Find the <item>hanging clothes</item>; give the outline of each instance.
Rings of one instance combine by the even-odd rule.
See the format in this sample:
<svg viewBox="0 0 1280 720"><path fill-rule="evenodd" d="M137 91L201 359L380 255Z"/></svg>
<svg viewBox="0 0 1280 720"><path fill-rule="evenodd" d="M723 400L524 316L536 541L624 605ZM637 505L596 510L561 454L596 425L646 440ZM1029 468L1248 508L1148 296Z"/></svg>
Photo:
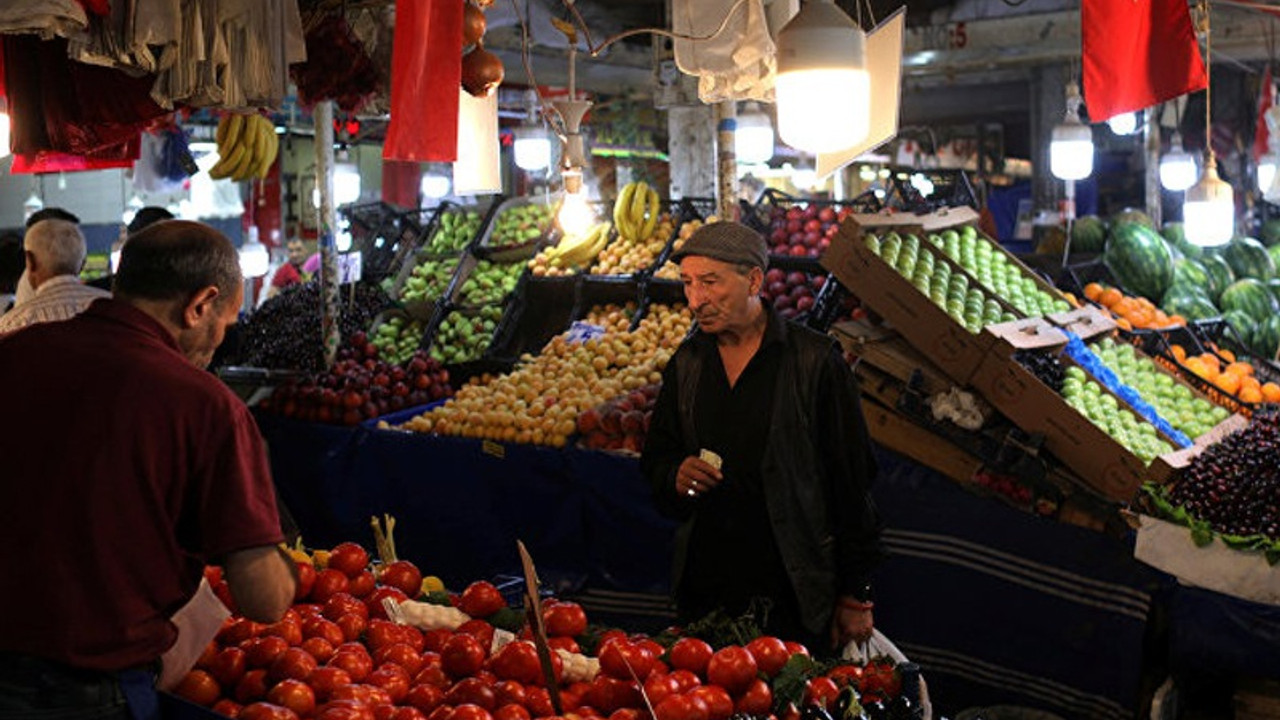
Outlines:
<svg viewBox="0 0 1280 720"><path fill-rule="evenodd" d="M306 108L325 100L334 100L340 109L349 113L357 112L381 86L381 75L343 15L327 15L306 32L308 62L292 66L292 76L297 87L300 104Z"/></svg>
<svg viewBox="0 0 1280 720"><path fill-rule="evenodd" d="M50 39L54 37L68 37L85 29L88 24L88 17L83 6L74 0L8 0L0 5L0 34L36 34L42 39Z"/></svg>
<svg viewBox="0 0 1280 720"><path fill-rule="evenodd" d="M698 77L699 98L704 104L730 100L755 100L772 102L776 73L775 46L769 34L762 0L748 0L740 6L737 0L671 0L672 32L688 37L709 37L704 40L691 40L680 36L673 42L676 64L682 72ZM728 16L728 23L722 31L712 36Z"/></svg>
<svg viewBox="0 0 1280 720"><path fill-rule="evenodd" d="M459 91L461 80L461 43L462 3L452 0L397 0L393 56L391 99L392 110L383 151L383 160L428 161L454 162L457 158Z"/></svg>
<svg viewBox="0 0 1280 720"><path fill-rule="evenodd" d="M156 73L160 68L156 52L176 44L179 40L181 25L181 0L112 0L108 14L91 17L87 29L71 37L68 50L71 58L80 62L117 68L132 73Z"/></svg>

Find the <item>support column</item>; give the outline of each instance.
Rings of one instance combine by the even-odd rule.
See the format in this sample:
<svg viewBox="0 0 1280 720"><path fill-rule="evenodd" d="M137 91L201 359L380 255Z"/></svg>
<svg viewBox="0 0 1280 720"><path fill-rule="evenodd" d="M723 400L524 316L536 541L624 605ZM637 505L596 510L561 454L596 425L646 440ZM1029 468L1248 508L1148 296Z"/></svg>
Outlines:
<svg viewBox="0 0 1280 720"><path fill-rule="evenodd" d="M1066 68L1059 64L1038 66L1033 70L1031 86L1031 142L1033 166L1033 210L1057 210L1063 195L1062 183L1051 174L1049 148L1053 127L1062 121L1066 110L1065 98Z"/></svg>
<svg viewBox="0 0 1280 720"><path fill-rule="evenodd" d="M1162 144L1160 127L1158 123L1158 113L1154 107L1145 111L1144 136L1144 151L1146 212L1157 228L1162 226L1162 188L1159 177L1159 166Z"/></svg>
<svg viewBox="0 0 1280 720"><path fill-rule="evenodd" d="M320 191L318 234L321 268L320 281L322 301L321 315L323 348L326 369L334 364L340 341L337 253L335 235L337 220L334 199L333 101L325 101L316 104L313 113L315 132L314 146L315 150L316 185Z"/></svg>
<svg viewBox="0 0 1280 720"><path fill-rule="evenodd" d="M669 154L671 186L670 193L672 199L687 197L716 197L716 169L715 144L716 128L712 108L705 104L668 107Z"/></svg>
<svg viewBox="0 0 1280 720"><path fill-rule="evenodd" d="M736 163L735 135L736 131L736 102L732 100L719 102L715 105L716 135L716 168L717 174L716 195L718 216L723 220L736 220L738 216L738 181Z"/></svg>

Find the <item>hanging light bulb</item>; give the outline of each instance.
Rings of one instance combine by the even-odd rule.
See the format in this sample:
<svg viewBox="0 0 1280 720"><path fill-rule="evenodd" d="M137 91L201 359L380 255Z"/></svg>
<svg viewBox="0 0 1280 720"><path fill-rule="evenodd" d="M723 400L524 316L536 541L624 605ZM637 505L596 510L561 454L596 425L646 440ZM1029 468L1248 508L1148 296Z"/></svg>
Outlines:
<svg viewBox="0 0 1280 720"><path fill-rule="evenodd" d="M516 165L525 171L534 172L545 170L551 163L551 140L550 135L546 128L540 123L535 125L531 124L522 125L514 129L514 157Z"/></svg>
<svg viewBox="0 0 1280 720"><path fill-rule="evenodd" d="M1171 191L1184 191L1195 183L1198 171L1196 159L1192 154L1186 152L1183 148L1181 136L1176 130L1171 137L1170 146L1170 151L1162 156L1159 167L1160 180L1163 187Z"/></svg>
<svg viewBox="0 0 1280 720"><path fill-rule="evenodd" d="M361 178L358 165L350 160L349 151L344 148L338 152L337 157L333 170L334 188L334 206L351 204L359 200L361 193Z"/></svg>
<svg viewBox="0 0 1280 720"><path fill-rule="evenodd" d="M1063 122L1053 127L1050 148L1050 170L1055 177L1065 180L1079 180L1087 177L1092 173L1093 159L1092 129L1087 125L1083 124L1079 116L1079 108L1081 101L1079 86L1075 81L1070 81L1066 88L1066 103L1067 107Z"/></svg>
<svg viewBox="0 0 1280 720"><path fill-rule="evenodd" d="M768 162L774 154L774 136L772 123L769 117L755 101L745 103L743 112L737 116L734 147L737 161L744 164L760 164Z"/></svg>
<svg viewBox="0 0 1280 720"><path fill-rule="evenodd" d="M1137 115L1133 112L1127 112L1111 117L1107 122L1110 129L1114 134L1123 136L1133 134L1137 128Z"/></svg>
<svg viewBox="0 0 1280 720"><path fill-rule="evenodd" d="M776 40L777 56L776 95L779 138L793 147L813 153L831 152L851 147L868 136L870 123L870 77L866 67L865 32L830 0L807 0L797 15L781 29Z"/></svg>
<svg viewBox="0 0 1280 720"><path fill-rule="evenodd" d="M257 226L250 226L248 230L248 237L239 250L239 262L242 274L246 278L255 278L263 276L268 272L270 265L269 251L259 240L259 232Z"/></svg>
<svg viewBox="0 0 1280 720"><path fill-rule="evenodd" d="M1183 215L1186 240L1192 244L1202 246L1214 246L1224 244L1230 240L1234 233L1234 194L1231 186L1220 179L1212 146L1211 44L1210 13L1208 1L1201 5L1204 18L1206 80L1205 103L1206 158L1204 172L1198 181L1185 192Z"/></svg>
<svg viewBox="0 0 1280 720"><path fill-rule="evenodd" d="M1270 202L1280 202L1280 184L1277 171L1280 167L1280 105L1273 105L1264 115L1268 129L1268 153L1258 160L1257 175L1258 185L1264 199Z"/></svg>
<svg viewBox="0 0 1280 720"><path fill-rule="evenodd" d="M44 208L44 203L33 187L32 193L24 203L23 207L24 211L24 221L37 212Z"/></svg>
<svg viewBox="0 0 1280 720"><path fill-rule="evenodd" d="M122 213L122 221L125 226L129 225L136 216L137 212L146 205L139 195L135 193L127 202Z"/></svg>
<svg viewBox="0 0 1280 720"><path fill-rule="evenodd" d="M557 221L562 231L568 235L580 236L588 232L597 219L583 191L573 192L566 190L561 201L561 206L557 214Z"/></svg>
<svg viewBox="0 0 1280 720"><path fill-rule="evenodd" d="M428 166L423 175L420 182L420 192L424 199L438 200L447 196L452 188L451 178L439 171L435 166Z"/></svg>

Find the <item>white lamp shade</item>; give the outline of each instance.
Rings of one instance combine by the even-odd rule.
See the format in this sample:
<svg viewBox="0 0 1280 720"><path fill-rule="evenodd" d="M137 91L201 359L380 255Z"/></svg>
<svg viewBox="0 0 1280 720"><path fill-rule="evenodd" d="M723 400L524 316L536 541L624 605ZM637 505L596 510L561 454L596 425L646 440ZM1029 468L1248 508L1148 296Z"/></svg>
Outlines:
<svg viewBox="0 0 1280 720"><path fill-rule="evenodd" d="M596 220L595 214L587 202L586 196L582 192L573 193L565 192L557 217L558 223L562 231L569 235L581 236L589 230Z"/></svg>
<svg viewBox="0 0 1280 720"><path fill-rule="evenodd" d="M870 80L865 57L865 33L830 0L809 0L795 17L779 32L777 40L777 72L775 90L778 119L778 135L787 145L812 153L832 152L851 147L866 137L870 129Z"/></svg>
<svg viewBox="0 0 1280 720"><path fill-rule="evenodd" d="M767 162L774 155L774 135L772 123L768 115L762 111L756 103L752 102L744 106L744 112L737 117L735 135L735 154L738 162L749 164L759 164Z"/></svg>
<svg viewBox="0 0 1280 720"><path fill-rule="evenodd" d="M344 205L353 203L360 199L361 191L361 179L358 167L354 163L346 162L340 162L335 164L333 173L334 177L334 205Z"/></svg>
<svg viewBox="0 0 1280 720"><path fill-rule="evenodd" d="M813 189L817 181L816 171L812 168L800 168L793 171L791 180L793 185L798 189L807 191Z"/></svg>
<svg viewBox="0 0 1280 720"><path fill-rule="evenodd" d="M1134 133L1137 128L1137 117L1135 113L1131 112L1126 112L1112 117L1107 121L1109 127L1114 134L1119 135L1129 135Z"/></svg>
<svg viewBox="0 0 1280 720"><path fill-rule="evenodd" d="M7 157L10 153L11 131L11 123L9 115L5 112L0 112L0 158Z"/></svg>
<svg viewBox="0 0 1280 720"><path fill-rule="evenodd" d="M442 175L433 173L423 174L420 183L420 192L424 198L435 199L439 199L447 196L451 189L451 181L449 177Z"/></svg>
<svg viewBox="0 0 1280 720"><path fill-rule="evenodd" d="M528 125L517 127L514 132L514 159L517 166L523 170L532 172L542 170L550 166L552 149L550 139L546 130L539 125Z"/></svg>
<svg viewBox="0 0 1280 720"><path fill-rule="evenodd" d="M245 278L255 278L263 276L268 272L270 265L269 253L265 245L254 239L243 244L239 251L239 261L242 274Z"/></svg>
<svg viewBox="0 0 1280 720"><path fill-rule="evenodd" d="M1186 238L1190 243L1201 246L1215 246L1227 243L1234 234L1234 200L1232 187L1220 179L1214 165L1210 162L1199 181L1187 190L1183 210L1183 219Z"/></svg>
<svg viewBox="0 0 1280 720"><path fill-rule="evenodd" d="M1280 193L1280 187L1276 187L1277 171L1280 166L1280 156L1275 152L1270 152L1259 159L1257 170L1257 176L1258 186L1266 200L1275 201Z"/></svg>
<svg viewBox="0 0 1280 720"><path fill-rule="evenodd" d="M1161 184L1166 189L1172 191L1184 191L1194 184L1198 175L1198 166L1194 156L1175 146L1175 148L1161 158L1159 170Z"/></svg>
<svg viewBox="0 0 1280 720"><path fill-rule="evenodd" d="M1094 151L1091 128L1074 119L1069 119L1053 128L1050 146L1050 170L1055 177L1065 180L1082 180L1092 173Z"/></svg>

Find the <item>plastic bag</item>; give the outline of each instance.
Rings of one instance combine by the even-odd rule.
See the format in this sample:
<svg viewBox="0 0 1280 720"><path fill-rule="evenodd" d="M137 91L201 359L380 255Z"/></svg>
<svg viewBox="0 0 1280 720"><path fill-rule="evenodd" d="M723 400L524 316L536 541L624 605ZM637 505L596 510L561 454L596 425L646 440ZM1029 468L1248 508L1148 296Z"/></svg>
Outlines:
<svg viewBox="0 0 1280 720"><path fill-rule="evenodd" d="M439 0L413 1L399 0L396 4L396 23L393 47L392 92L392 111L383 152L383 159L452 162L457 158L459 91L461 80L461 32L463 5L455 0Z"/></svg>
<svg viewBox="0 0 1280 720"><path fill-rule="evenodd" d="M724 31L707 40L675 39L674 46L676 63L682 72L699 77L699 97L705 104L739 98L772 102L776 68L774 43L769 34L762 0L746 0L739 5L739 0L672 0L672 25L674 33L696 37L703 37L713 34L731 13Z"/></svg>
<svg viewBox="0 0 1280 720"><path fill-rule="evenodd" d="M909 660L896 645L877 629L873 629L872 637L865 643L861 645L854 641L850 641L842 650L841 657L845 661L859 665L864 665L871 659L877 657L890 657L895 664L909 663ZM922 711L922 717L928 719L934 717L925 679L921 676L919 686L919 706Z"/></svg>

